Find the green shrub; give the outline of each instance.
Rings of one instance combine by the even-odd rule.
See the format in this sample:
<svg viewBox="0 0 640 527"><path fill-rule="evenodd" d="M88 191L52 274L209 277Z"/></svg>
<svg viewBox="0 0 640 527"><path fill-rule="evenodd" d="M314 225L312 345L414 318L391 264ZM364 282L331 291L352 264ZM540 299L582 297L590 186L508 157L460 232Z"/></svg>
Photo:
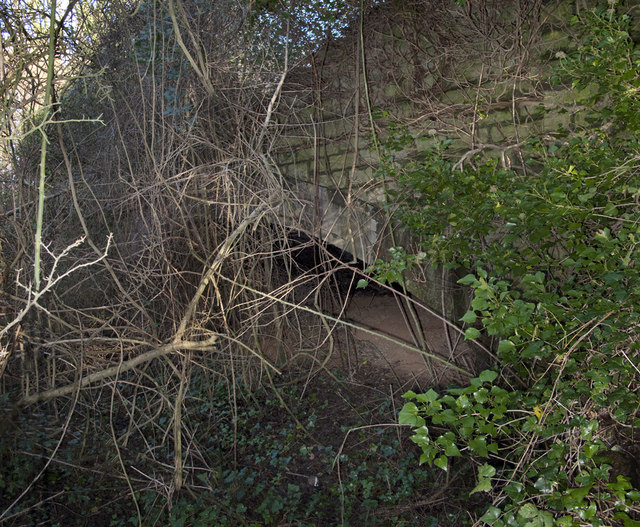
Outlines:
<svg viewBox="0 0 640 527"><path fill-rule="evenodd" d="M612 445L634 449L634 432L640 425L637 400L639 382L637 330L640 317L640 283L637 245L640 241L640 142L640 50L628 35L629 17L617 14L611 2L572 22L583 25L581 46L563 59L550 80L571 83L586 126L559 130L550 137L529 139L522 152L527 164L521 171L502 168L496 159L477 158L461 166L449 158L446 141L427 151L421 161L402 166L386 160L380 170L398 183L389 200L400 221L421 241L419 250L445 266L475 270L459 281L473 290L471 309L463 316L467 337L492 336L499 361L494 371L484 372L467 387L423 394L409 393L399 421L415 426L413 439L422 449L421 461L446 469L451 457L466 456L477 464L477 485L473 492L487 492L493 502L480 519L489 525L640 525L639 493L607 457ZM408 255L407 266L416 264L416 256ZM634 469L634 456L623 456Z"/></svg>

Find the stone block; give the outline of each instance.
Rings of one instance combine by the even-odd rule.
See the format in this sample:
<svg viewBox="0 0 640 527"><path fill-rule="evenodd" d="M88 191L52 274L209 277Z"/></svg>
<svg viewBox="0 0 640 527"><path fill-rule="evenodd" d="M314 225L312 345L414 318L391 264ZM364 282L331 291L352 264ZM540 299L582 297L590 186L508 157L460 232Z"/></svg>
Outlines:
<svg viewBox="0 0 640 527"><path fill-rule="evenodd" d="M384 85L382 93L385 99L394 100L398 99L403 98L403 91L395 82L391 82Z"/></svg>
<svg viewBox="0 0 640 527"><path fill-rule="evenodd" d="M543 51L550 49L564 49L570 44L570 36L564 31L550 27L541 34L539 45Z"/></svg>
<svg viewBox="0 0 640 527"><path fill-rule="evenodd" d="M484 127L488 127L504 124L512 124L513 118L512 110L510 109L492 110L488 111L485 118L480 121Z"/></svg>
<svg viewBox="0 0 640 527"><path fill-rule="evenodd" d="M304 182L313 181L313 172L310 163L289 163L291 164L286 164L279 167L284 178L293 181L302 181Z"/></svg>
<svg viewBox="0 0 640 527"><path fill-rule="evenodd" d="M473 104L475 100L475 97L471 90L469 89L460 88L447 91L442 95L441 100L443 103L451 105L462 104Z"/></svg>
<svg viewBox="0 0 640 527"><path fill-rule="evenodd" d="M476 140L481 143L490 144L495 144L497 137L496 128L494 123L487 123L489 124L478 126L476 129Z"/></svg>

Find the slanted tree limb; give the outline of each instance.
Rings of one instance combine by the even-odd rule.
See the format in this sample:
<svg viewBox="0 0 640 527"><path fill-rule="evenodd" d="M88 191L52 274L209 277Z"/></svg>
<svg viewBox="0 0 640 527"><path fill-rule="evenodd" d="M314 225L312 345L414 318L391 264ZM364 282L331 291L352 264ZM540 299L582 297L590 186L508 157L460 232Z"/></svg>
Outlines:
<svg viewBox="0 0 640 527"><path fill-rule="evenodd" d="M214 335L204 341L188 341L172 342L146 352L136 356L115 366L96 372L80 379L79 382L23 397L18 403L19 406L27 406L42 401L50 400L68 394L97 382L120 374L133 369L144 363L167 355L171 353L183 350L204 350L211 349L216 343L218 339L218 335Z"/></svg>

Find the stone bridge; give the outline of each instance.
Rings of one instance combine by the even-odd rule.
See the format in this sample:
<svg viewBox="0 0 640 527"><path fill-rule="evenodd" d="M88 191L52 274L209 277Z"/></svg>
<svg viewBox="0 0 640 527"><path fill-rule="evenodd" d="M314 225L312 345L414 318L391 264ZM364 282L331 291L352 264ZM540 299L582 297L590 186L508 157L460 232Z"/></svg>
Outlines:
<svg viewBox="0 0 640 527"><path fill-rule="evenodd" d="M300 199L301 210L287 213L289 223L306 225L312 234L368 263L386 255L386 249L394 245L409 245L412 237L399 226L392 226L385 205L385 189L394 184L377 173L382 156L393 155L396 163L418 158L427 146L442 138L453 140L449 151L461 161L472 152L498 156L504 165L520 166L518 146L525 137L556 130L560 123L574 123L580 119L580 107L572 97L568 87L548 83L550 68L571 48L570 31L563 22L571 17L573 7L567 2L552 2L521 12L521 2L513 1L493 3L471 2L458 8L451 3L419 12L417 7L388 3L376 7L364 16L362 36L357 28L325 46L289 74L281 97L277 162L286 186ZM441 307L441 294L428 283L442 282L440 272L433 269L419 295L429 304ZM402 143L390 153L384 148L391 140Z"/></svg>
<svg viewBox="0 0 640 527"><path fill-rule="evenodd" d="M532 9L516 22L502 13L509 10L501 3L496 23L488 34L479 28L472 29L474 13L459 16L448 30L461 36L459 41L429 34L428 21L456 12L450 3L445 12L416 13L414 9L386 5L375 8L365 16L366 52L362 55L357 31L325 46L306 63L290 73L280 104L287 109L279 116L278 165L287 186L301 199L303 219L320 238L344 249L366 262L371 262L393 244L385 204L385 187L394 184L376 175L385 144L395 130L406 130L403 149L393 152L395 162L418 158L427 145L446 138L454 140L450 152L461 157L472 151L498 155L505 164L519 165L517 144L529 135L557 129L558 124L574 121L580 109L570 97L569 88L551 87L546 80L555 57L570 47L568 31L561 31L563 22L569 18L569 4L561 10L555 2L547 8ZM424 30L413 29L407 41L396 38L418 14L425 19ZM512 46L524 34L531 44L521 55L514 57ZM396 228L395 243L408 242L401 230ZM374 116L375 137L371 124Z"/></svg>

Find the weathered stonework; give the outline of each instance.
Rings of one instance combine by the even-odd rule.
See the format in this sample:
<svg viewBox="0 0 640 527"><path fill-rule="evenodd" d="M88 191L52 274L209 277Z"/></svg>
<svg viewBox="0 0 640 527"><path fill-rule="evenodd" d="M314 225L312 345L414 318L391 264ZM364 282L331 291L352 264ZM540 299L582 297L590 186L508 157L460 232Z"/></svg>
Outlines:
<svg viewBox="0 0 640 527"><path fill-rule="evenodd" d="M504 163L517 169L520 163L517 145L528 137L553 133L560 125L569 126L581 117L575 92L561 85L551 86L548 80L558 52L566 53L572 46L571 30L565 23L576 8L568 1L533 2L530 11L519 11L523 2L505 0L501 2L470 2L463 8L450 2L402 5L391 2L373 9L365 18L363 40L357 30L313 56L313 66L292 72L283 96L288 113L280 118L283 125L278 150L278 162L281 173L304 203L302 218L312 232L369 263L382 256L391 245L411 245L412 239L396 225L392 235L385 206L385 188L393 183L376 174L384 152L378 147L388 139L391 127L405 130L410 138L402 150L393 152L395 160L415 159L425 147L444 137L453 141L449 152L460 159L471 150L498 157ZM417 279L412 286L428 304L442 311L460 311L452 306L442 306L442 292L434 286L455 288L454 276L443 280L440 271L427 267L421 283ZM361 40L365 42L366 74L362 64ZM372 129L370 116L377 116Z"/></svg>

